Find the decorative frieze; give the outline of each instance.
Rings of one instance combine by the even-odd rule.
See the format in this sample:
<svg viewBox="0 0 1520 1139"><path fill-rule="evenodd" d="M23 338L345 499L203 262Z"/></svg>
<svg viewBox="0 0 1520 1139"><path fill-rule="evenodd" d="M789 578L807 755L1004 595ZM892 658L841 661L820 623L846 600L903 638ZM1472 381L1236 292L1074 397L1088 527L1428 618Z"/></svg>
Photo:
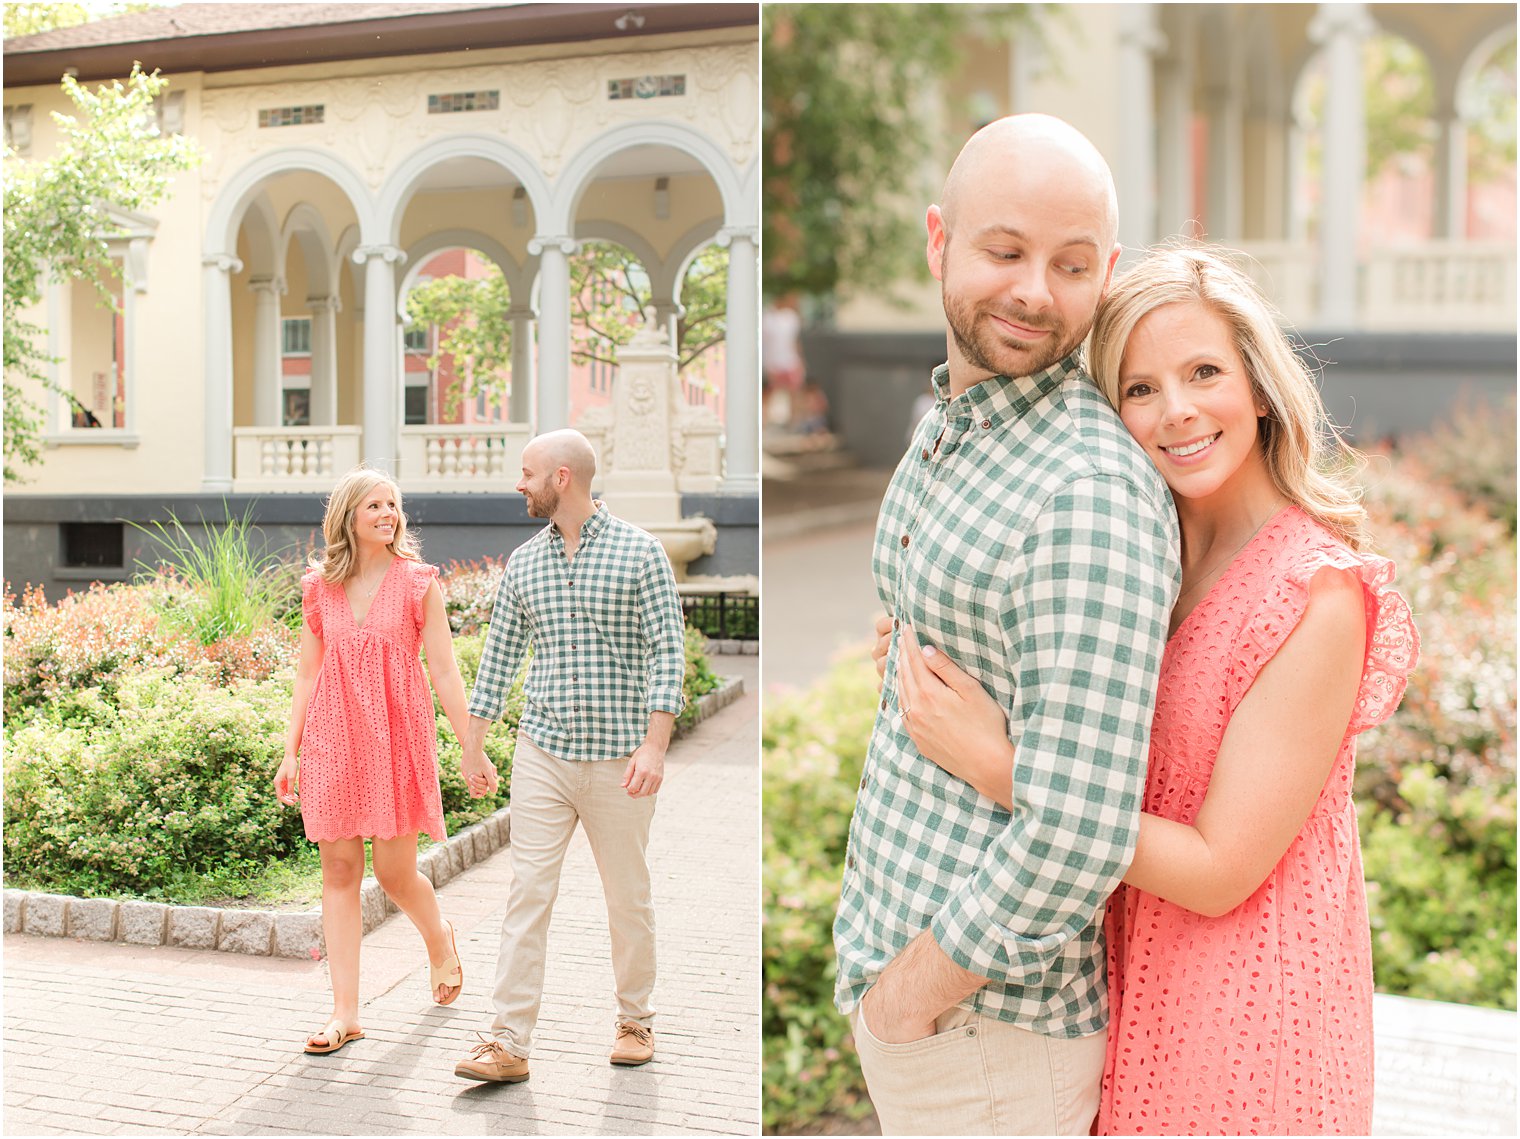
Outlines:
<svg viewBox="0 0 1520 1139"><path fill-rule="evenodd" d="M635 78L613 79L608 81L608 100L646 99L661 97L685 96L686 91L686 76L682 74L667 75L646 75Z"/></svg>
<svg viewBox="0 0 1520 1139"><path fill-rule="evenodd" d="M485 90L443 94L428 94L427 110L428 114L443 114L478 111L493 111L499 109L500 95L498 90Z"/></svg>
<svg viewBox="0 0 1520 1139"><path fill-rule="evenodd" d="M261 108L258 113L258 127L265 128L319 124L325 121L325 107L322 103L272 108Z"/></svg>

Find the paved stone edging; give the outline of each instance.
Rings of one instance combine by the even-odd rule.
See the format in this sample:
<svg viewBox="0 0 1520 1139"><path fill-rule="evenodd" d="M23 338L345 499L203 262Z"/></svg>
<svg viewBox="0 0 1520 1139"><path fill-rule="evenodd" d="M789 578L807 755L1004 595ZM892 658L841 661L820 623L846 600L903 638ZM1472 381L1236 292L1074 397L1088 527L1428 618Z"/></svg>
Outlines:
<svg viewBox="0 0 1520 1139"><path fill-rule="evenodd" d="M319 958L323 943L320 907L298 913L272 911L181 906L141 901L90 898L4 889L4 932L145 945L164 945L266 956ZM419 854L418 869L438 887L495 852L510 841L510 805ZM361 888L361 912L365 934L399 910L373 878L366 878ZM728 677L719 688L699 699L696 725L742 696L743 680Z"/></svg>

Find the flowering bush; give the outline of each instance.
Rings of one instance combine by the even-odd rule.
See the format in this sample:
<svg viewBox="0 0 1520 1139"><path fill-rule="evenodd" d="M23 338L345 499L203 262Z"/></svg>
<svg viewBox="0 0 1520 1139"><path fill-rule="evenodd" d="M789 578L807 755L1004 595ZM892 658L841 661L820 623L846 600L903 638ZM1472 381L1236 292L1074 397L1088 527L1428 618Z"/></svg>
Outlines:
<svg viewBox="0 0 1520 1139"><path fill-rule="evenodd" d="M176 900L201 894L207 881L234 883L280 861L296 859L305 846L299 813L276 803L270 782L282 755L300 635L277 617L243 633L201 643L205 624L175 619L180 611L199 607L195 584L164 573L134 585L96 585L49 607L39 589L4 598L5 704L10 737L5 760L4 851L8 884L86 895L130 895ZM460 747L435 697L442 796L446 823L452 833L505 805L513 744L523 705L520 681L509 691L505 715L486 737L485 749L504 779L497 794L472 800L459 772ZM462 615L453 648L468 692L475 679L500 566L474 565L440 579L452 618ZM688 630L686 676L689 722L698 696L716 686L700 635ZM268 571L293 577L293 566Z"/></svg>

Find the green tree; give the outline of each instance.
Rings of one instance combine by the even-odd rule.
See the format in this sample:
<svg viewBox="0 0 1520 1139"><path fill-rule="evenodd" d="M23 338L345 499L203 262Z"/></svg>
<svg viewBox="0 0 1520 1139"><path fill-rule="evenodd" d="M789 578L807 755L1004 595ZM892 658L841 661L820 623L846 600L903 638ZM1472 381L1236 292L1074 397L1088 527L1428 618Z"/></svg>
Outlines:
<svg viewBox="0 0 1520 1139"><path fill-rule="evenodd" d="M1473 182L1491 181L1507 174L1512 177L1517 159L1517 41L1513 38L1496 52L1475 77L1468 95L1470 115L1469 142L1470 176Z"/></svg>
<svg viewBox="0 0 1520 1139"><path fill-rule="evenodd" d="M55 360L39 345L45 330L21 315L40 301L47 282L80 279L94 282L105 304L115 305L104 283L112 274L107 238L111 235L110 205L137 212L149 209L168 193L174 174L200 161L194 144L181 136L161 137L151 114L152 102L169 81L135 67L124 85L120 80L91 91L66 76L61 85L79 114L52 114L60 135L54 154L42 160L22 159L6 148L3 208L4 270L4 481L21 481L21 468L39 461L37 443L43 416L31 392L20 387L27 379L51 389L45 368Z"/></svg>
<svg viewBox="0 0 1520 1139"><path fill-rule="evenodd" d="M499 269L492 264L482 278L441 277L416 286L407 298L408 313L416 323L438 325L441 334L428 366L436 368L445 356L452 357L460 386L450 393L450 409L462 395L499 394L505 390L511 359L510 293ZM572 358L577 365L595 361L616 366L618 348L627 343L642 324L642 310L653 303L653 292L643 266L626 248L611 243L587 242L570 258L572 314ZM684 311L677 324L678 368L685 369L726 337L727 250L710 244L697 255L686 273L681 298Z"/></svg>
<svg viewBox="0 0 1520 1139"><path fill-rule="evenodd" d="M128 2L124 0L96 0L90 3L4 3L3 8L3 34L6 39L69 27L105 18L144 11L162 5L148 2Z"/></svg>
<svg viewBox="0 0 1520 1139"><path fill-rule="evenodd" d="M1025 6L866 4L766 4L762 15L764 292L770 297L796 292L819 296L888 287L904 277L923 273L920 219L901 207L905 191L917 202L926 201L938 187L914 185L938 140L938 124L923 115L922 94L953 70L967 36L1008 36L1016 26L1033 35Z"/></svg>

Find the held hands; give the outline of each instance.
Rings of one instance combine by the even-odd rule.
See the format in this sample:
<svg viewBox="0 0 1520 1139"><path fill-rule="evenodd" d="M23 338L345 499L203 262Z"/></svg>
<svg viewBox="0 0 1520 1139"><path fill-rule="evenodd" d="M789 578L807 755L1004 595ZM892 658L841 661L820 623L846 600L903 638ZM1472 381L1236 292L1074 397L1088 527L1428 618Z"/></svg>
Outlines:
<svg viewBox="0 0 1520 1139"><path fill-rule="evenodd" d="M663 781L664 750L650 743L646 742L633 752L629 760L622 783L629 796L635 798L656 795Z"/></svg>
<svg viewBox="0 0 1520 1139"><path fill-rule="evenodd" d="M286 806L295 806L298 802L298 759L293 755L286 755L276 772L273 783L275 793L279 801Z"/></svg>
<svg viewBox="0 0 1520 1139"><path fill-rule="evenodd" d="M483 747L462 745L461 770L472 798L481 798L496 791L499 785L499 775L494 766L485 754Z"/></svg>
<svg viewBox="0 0 1520 1139"><path fill-rule="evenodd" d="M1006 713L972 676L963 671L944 653L929 645L921 648L910 625L901 626L897 671L898 703L904 727L923 756L986 793L988 784L1004 785L1009 767Z"/></svg>

